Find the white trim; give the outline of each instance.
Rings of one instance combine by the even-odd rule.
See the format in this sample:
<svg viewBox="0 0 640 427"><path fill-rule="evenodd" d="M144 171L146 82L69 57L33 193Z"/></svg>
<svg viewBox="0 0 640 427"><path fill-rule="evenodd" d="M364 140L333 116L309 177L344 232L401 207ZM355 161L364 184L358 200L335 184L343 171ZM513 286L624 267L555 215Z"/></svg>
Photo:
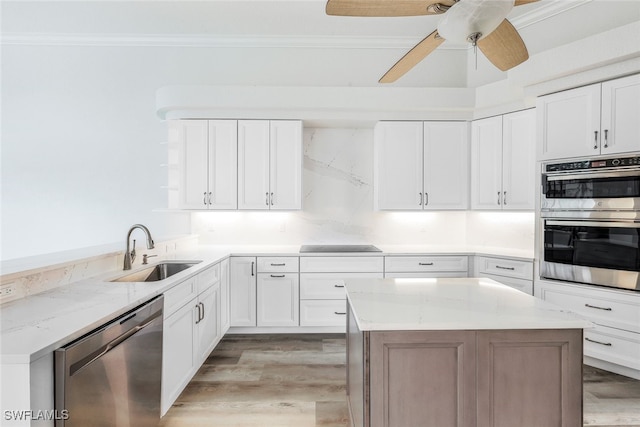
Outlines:
<svg viewBox="0 0 640 427"><path fill-rule="evenodd" d="M556 1L550 2L533 10L508 20L518 29L524 28L568 11L576 7L592 2L594 0L568 0L564 1Z"/></svg>

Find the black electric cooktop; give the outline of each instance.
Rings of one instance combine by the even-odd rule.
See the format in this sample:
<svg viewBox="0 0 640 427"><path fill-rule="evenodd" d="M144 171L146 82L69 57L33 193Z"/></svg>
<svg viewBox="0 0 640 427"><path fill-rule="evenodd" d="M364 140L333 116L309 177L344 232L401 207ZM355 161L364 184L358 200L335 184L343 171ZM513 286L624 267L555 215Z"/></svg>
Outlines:
<svg viewBox="0 0 640 427"><path fill-rule="evenodd" d="M300 253L342 253L365 252L382 252L380 249L372 245L302 245L300 249Z"/></svg>

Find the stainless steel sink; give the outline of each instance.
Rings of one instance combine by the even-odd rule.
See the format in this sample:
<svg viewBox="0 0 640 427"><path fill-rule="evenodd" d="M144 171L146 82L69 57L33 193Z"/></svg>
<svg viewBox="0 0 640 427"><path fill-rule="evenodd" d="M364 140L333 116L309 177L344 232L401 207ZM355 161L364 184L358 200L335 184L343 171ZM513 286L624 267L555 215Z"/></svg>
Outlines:
<svg viewBox="0 0 640 427"><path fill-rule="evenodd" d="M164 280L201 262L202 261L189 261L187 262L163 262L118 278L110 281L112 282L152 282Z"/></svg>

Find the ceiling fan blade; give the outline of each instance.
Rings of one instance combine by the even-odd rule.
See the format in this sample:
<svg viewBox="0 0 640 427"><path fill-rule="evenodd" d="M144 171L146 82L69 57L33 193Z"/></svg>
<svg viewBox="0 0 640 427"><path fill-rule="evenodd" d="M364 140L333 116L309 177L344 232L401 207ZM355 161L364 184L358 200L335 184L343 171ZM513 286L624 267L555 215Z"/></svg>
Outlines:
<svg viewBox="0 0 640 427"><path fill-rule="evenodd" d="M507 71L525 61L529 58L527 49L522 39L517 31L506 18L496 29L487 36L479 40L477 44L486 57L498 68L503 71Z"/></svg>
<svg viewBox="0 0 640 427"><path fill-rule="evenodd" d="M515 2L514 6L517 6L531 3L539 1L540 0L515 0Z"/></svg>
<svg viewBox="0 0 640 427"><path fill-rule="evenodd" d="M431 15L443 13L447 8L455 3L455 0L328 0L326 6L326 15L346 16L377 17L410 16ZM428 7L437 3L446 7L439 11L437 7Z"/></svg>
<svg viewBox="0 0 640 427"><path fill-rule="evenodd" d="M437 34L436 30L420 42L408 52L389 70L382 77L379 81L379 83L392 83L405 74L434 50L442 43L444 42L444 39Z"/></svg>

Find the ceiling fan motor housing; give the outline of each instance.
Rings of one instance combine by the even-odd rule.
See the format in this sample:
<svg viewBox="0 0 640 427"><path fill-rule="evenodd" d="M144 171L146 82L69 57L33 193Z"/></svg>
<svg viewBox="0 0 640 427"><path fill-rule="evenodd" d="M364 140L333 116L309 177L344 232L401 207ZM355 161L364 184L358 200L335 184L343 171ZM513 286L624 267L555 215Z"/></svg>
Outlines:
<svg viewBox="0 0 640 427"><path fill-rule="evenodd" d="M497 28L507 16L514 6L515 0L460 0L452 6L444 15L438 26L438 31L439 35L448 41L456 43L468 43L469 39L477 41L487 36ZM480 32L480 36L472 36Z"/></svg>

